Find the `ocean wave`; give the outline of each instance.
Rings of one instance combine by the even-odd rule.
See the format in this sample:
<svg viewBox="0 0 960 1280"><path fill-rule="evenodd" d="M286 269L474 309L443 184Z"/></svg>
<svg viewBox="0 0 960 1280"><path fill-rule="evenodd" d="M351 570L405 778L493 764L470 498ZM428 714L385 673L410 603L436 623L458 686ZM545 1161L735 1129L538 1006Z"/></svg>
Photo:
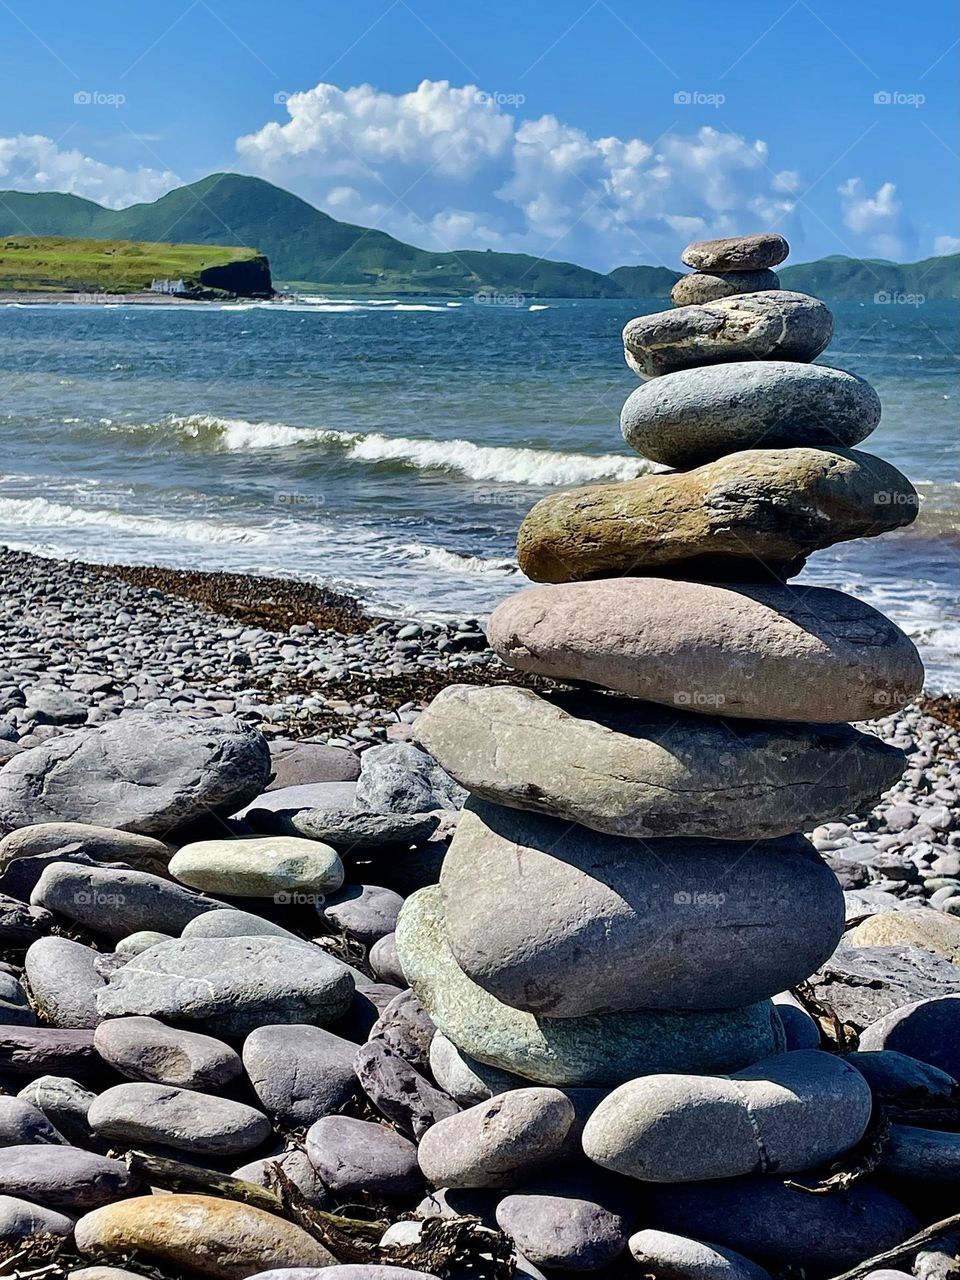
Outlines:
<svg viewBox="0 0 960 1280"><path fill-rule="evenodd" d="M314 445L341 450L348 459L374 464L392 463L416 470L439 470L473 480L512 484L543 486L566 485L595 481L632 479L652 469L651 464L642 458L615 454L588 455L519 447L478 445L466 439L430 440L319 428L298 427L278 422L258 422L207 415L193 415L186 417L171 417L158 424L138 424L125 430L156 431L170 429L204 447L228 451L272 449Z"/></svg>
<svg viewBox="0 0 960 1280"><path fill-rule="evenodd" d="M232 525L221 521L190 518L177 519L133 513L114 507L74 506L40 497L22 498L0 497L0 525L10 523L18 529L33 528L84 528L116 531L123 534L205 544L212 543L240 544L249 543L265 543L271 535L266 529Z"/></svg>
<svg viewBox="0 0 960 1280"><path fill-rule="evenodd" d="M416 561L429 567L458 573L477 574L493 574L508 575L518 573L519 567L516 562L508 558L487 558L475 555L462 554L445 548L419 543L402 544L394 550L401 559Z"/></svg>

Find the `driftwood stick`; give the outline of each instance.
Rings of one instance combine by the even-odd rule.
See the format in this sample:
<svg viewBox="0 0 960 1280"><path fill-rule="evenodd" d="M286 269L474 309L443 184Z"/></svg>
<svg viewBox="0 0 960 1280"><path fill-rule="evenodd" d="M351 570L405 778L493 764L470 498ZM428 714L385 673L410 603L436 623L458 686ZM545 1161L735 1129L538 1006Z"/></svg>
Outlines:
<svg viewBox="0 0 960 1280"><path fill-rule="evenodd" d="M278 1216L286 1216L285 1206L280 1195L250 1182L211 1170L197 1168L166 1158L131 1150L124 1158L130 1171L147 1182L175 1192L208 1194L239 1201ZM317 1209L312 1211L317 1219L340 1232L378 1240L388 1226L389 1222L374 1222L346 1217Z"/></svg>
<svg viewBox="0 0 960 1280"><path fill-rule="evenodd" d="M860 1280L870 1272L881 1267L893 1266L907 1260L925 1246L957 1231L960 1227L960 1214L955 1214L925 1228L907 1240L892 1248L862 1262L850 1270L834 1278L834 1280Z"/></svg>

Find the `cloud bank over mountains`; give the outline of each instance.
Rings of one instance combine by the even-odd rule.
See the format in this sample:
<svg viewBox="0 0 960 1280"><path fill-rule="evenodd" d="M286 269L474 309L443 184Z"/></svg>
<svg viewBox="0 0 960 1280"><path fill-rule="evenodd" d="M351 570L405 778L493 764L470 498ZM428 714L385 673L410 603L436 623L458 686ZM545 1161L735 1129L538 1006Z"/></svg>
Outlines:
<svg viewBox="0 0 960 1280"><path fill-rule="evenodd" d="M340 219L373 226L427 249L491 248L569 260L605 271L626 262L677 264L678 249L688 240L740 232L746 227L775 227L802 244L804 189L819 178L780 166L764 140L740 137L718 125L654 138L595 136L552 115L526 116L522 97L426 79L414 91L394 95L364 84L346 89L327 83L277 98L288 115L236 140L236 169L274 181ZM114 208L151 199L198 176L160 167L127 168L108 164L41 136L0 137L0 185L25 190L66 190ZM844 253L898 258L958 244L948 233L922 246L891 181L871 192L859 176L850 176L836 186L836 217L831 227Z"/></svg>

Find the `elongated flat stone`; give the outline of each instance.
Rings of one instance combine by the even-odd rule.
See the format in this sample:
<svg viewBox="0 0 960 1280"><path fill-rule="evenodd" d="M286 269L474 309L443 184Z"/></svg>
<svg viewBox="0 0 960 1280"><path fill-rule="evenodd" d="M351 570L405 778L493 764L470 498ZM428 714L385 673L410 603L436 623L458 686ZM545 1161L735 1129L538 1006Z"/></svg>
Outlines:
<svg viewBox="0 0 960 1280"><path fill-rule="evenodd" d="M806 294L777 289L733 296L702 304L694 304L639 317L628 322L623 331L626 362L631 369L642 377L654 377L681 369L736 361L768 359L810 362L826 348L833 335L833 316L825 304Z"/></svg>
<svg viewBox="0 0 960 1280"><path fill-rule="evenodd" d="M196 889L238 897L273 898L284 901L283 895L297 894L320 895L340 888L345 876L339 856L331 847L317 840L281 835L208 840L191 843L180 848L169 863L170 874L182 883Z"/></svg>
<svg viewBox="0 0 960 1280"><path fill-rule="evenodd" d="M346 1013L353 997L354 981L349 969L317 947L279 937L184 938L150 947L110 975L107 986L98 996L98 1009L103 1016L141 1015L177 1022L203 1023L203 1029L226 1035L244 1034L266 1024L332 1021Z"/></svg>
<svg viewBox="0 0 960 1280"><path fill-rule="evenodd" d="M679 370L640 385L628 398L621 413L621 426L625 442L645 457L672 467L687 468L742 449L807 447L828 448L851 448L866 438L879 423L881 408L877 394L866 381L842 370L787 361L743 361Z"/></svg>
<svg viewBox="0 0 960 1280"><path fill-rule="evenodd" d="M681 276L671 289L671 299L675 306L709 303L729 296L778 289L781 281L775 271L767 269L751 271L747 270L719 273L695 272Z"/></svg>
<svg viewBox="0 0 960 1280"><path fill-rule="evenodd" d="M647 1011L562 1019L539 1018L504 1004L471 981L457 965L446 935L438 887L422 889L407 899L397 929L398 950L412 986L442 1032L464 1052L482 1062L542 1084L596 1086L615 1085L638 1076L661 1071L715 1072L736 1070L784 1049L783 1030L772 1004L764 1002L733 1010L702 1012Z"/></svg>
<svg viewBox="0 0 960 1280"><path fill-rule="evenodd" d="M220 905L213 899L187 889L168 880L140 871L83 866L58 861L43 871L31 897L31 902L108 937L119 939L133 932L144 930L178 932L193 918Z"/></svg>
<svg viewBox="0 0 960 1280"><path fill-rule="evenodd" d="M138 1082L114 1086L99 1095L88 1112L89 1124L98 1138L113 1140L125 1146L146 1142L192 1153L220 1155L242 1153L258 1147L272 1135L270 1122L265 1115L248 1105L225 1098L160 1084Z"/></svg>
<svg viewBox="0 0 960 1280"><path fill-rule="evenodd" d="M562 1019L634 1009L731 1009L767 998L802 981L832 954L844 929L844 901L839 882L808 841L798 835L767 841L637 840L606 835L561 820L494 805L474 798L468 801L443 866L440 883L449 945L464 974L506 1004L542 1016Z"/></svg>
<svg viewBox="0 0 960 1280"><path fill-rule="evenodd" d="M0 1161L0 1194L11 1195L57 1209L81 1210L102 1205L127 1194L136 1187L136 1179L122 1162L71 1146L33 1143L4 1147Z"/></svg>
<svg viewBox="0 0 960 1280"><path fill-rule="evenodd" d="M525 517L518 532L517 551L521 570L535 582L558 582L649 573L711 581L759 581L793 576L812 552L839 542L876 535L913 523L919 511L919 497L910 482L890 464L863 452L805 448L779 449L746 449L684 472L649 474L627 482L567 490L540 500Z"/></svg>
<svg viewBox="0 0 960 1280"><path fill-rule="evenodd" d="M789 244L782 235L772 232L762 232L746 235L693 242L684 249L681 258L685 265L699 269L719 272L749 270L759 270L774 267L785 260L789 253Z"/></svg>
<svg viewBox="0 0 960 1280"><path fill-rule="evenodd" d="M670 1074L654 1075L628 1082L606 1097L587 1120L582 1145L588 1157L607 1170L646 1182L670 1183L734 1177L755 1173L795 1173L828 1162L854 1146L864 1136L874 1103L867 1080L845 1060L818 1050L806 1050L776 1056L727 1077Z"/></svg>
<svg viewBox="0 0 960 1280"><path fill-rule="evenodd" d="M906 758L900 750L846 725L827 726L739 721L730 726L723 720L591 693L554 693L542 696L519 687L452 685L442 690L416 722L416 739L472 794L501 805L544 813L612 834L634 837L699 836L726 840L765 839L811 828L834 817L868 808L902 775Z"/></svg>
<svg viewBox="0 0 960 1280"><path fill-rule="evenodd" d="M623 578L528 588L500 604L491 615L487 631L489 642L504 662L517 669L561 680L584 681L664 705L726 717L830 723L878 718L908 703L922 689L923 667L914 645L896 625L866 603L833 589L759 585L735 587L646 578Z"/></svg>

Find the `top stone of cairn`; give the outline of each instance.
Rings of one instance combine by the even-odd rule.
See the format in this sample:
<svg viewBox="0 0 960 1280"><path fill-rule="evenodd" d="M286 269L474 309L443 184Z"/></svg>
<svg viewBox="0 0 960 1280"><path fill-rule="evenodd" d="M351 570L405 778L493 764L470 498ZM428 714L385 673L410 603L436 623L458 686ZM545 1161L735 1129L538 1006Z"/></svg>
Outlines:
<svg viewBox="0 0 960 1280"><path fill-rule="evenodd" d="M788 242L777 233L761 232L752 235L694 242L682 252L682 260L686 265L701 271L713 272L756 271L774 267L785 260L789 252Z"/></svg>

